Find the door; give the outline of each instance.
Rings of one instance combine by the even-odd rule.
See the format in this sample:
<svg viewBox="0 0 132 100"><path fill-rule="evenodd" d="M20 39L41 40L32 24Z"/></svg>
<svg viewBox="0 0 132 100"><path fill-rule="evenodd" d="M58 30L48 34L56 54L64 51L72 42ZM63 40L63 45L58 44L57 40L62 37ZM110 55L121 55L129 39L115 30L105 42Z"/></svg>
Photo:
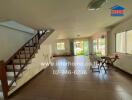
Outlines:
<svg viewBox="0 0 132 100"><path fill-rule="evenodd" d="M74 41L74 55L88 55L89 50L88 46L89 48L88 43L88 41L86 40L83 40L79 41Z"/></svg>

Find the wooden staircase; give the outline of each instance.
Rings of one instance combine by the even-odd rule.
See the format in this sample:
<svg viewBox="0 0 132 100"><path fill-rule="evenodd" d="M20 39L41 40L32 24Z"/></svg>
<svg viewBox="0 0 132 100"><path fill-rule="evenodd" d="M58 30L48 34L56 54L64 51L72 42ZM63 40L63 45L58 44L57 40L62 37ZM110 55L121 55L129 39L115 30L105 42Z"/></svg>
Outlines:
<svg viewBox="0 0 132 100"><path fill-rule="evenodd" d="M40 45L43 41L47 39L48 37L54 30L50 29L46 29L42 31L37 31L39 32L35 35L34 35L32 39L31 39L22 46L12 57L11 56L7 62L1 61L0 62L0 81L1 79L0 86L0 100L5 100L3 99L7 100L8 98L8 92L14 88L17 84L16 83L17 80L22 77L22 73L25 69L26 71L26 66L31 63L31 60L34 56L35 58L35 55L40 47Z"/></svg>

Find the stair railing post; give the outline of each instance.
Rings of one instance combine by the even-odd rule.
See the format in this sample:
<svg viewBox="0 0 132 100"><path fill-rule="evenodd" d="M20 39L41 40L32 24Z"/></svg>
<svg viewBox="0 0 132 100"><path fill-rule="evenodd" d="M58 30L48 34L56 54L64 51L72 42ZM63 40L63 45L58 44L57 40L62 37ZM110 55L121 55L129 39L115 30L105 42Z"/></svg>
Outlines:
<svg viewBox="0 0 132 100"><path fill-rule="evenodd" d="M2 87L3 95L5 100L7 100L8 96L8 92L9 90L7 77L6 72L6 63L5 65L4 61L0 61L0 79Z"/></svg>
<svg viewBox="0 0 132 100"><path fill-rule="evenodd" d="M38 30L37 37L37 41L38 45L37 43L38 46L38 50L40 47L40 32Z"/></svg>

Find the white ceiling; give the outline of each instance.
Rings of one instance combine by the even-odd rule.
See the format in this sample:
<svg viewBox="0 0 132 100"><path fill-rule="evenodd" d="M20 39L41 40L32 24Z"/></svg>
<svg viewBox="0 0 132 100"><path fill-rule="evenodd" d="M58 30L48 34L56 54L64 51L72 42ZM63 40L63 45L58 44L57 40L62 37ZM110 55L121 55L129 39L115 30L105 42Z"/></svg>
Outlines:
<svg viewBox="0 0 132 100"><path fill-rule="evenodd" d="M77 36L79 33L81 37L89 36L92 34L105 30L105 27L115 24L126 18L132 14L132 8L131 3L132 5L132 0L111 0L111 2L106 3L108 4L103 5L101 9L97 11L89 11L87 8L88 3L92 0L0 0L0 19L1 21L8 20L14 20L18 22L27 26L29 26L35 29L39 29L45 27L45 26L48 27L55 29L56 33L61 34L57 37L60 38L67 38L65 37L72 38L77 37ZM126 8L124 17L114 17L110 16L111 12L110 8L115 5L117 5L117 4L125 7Z"/></svg>

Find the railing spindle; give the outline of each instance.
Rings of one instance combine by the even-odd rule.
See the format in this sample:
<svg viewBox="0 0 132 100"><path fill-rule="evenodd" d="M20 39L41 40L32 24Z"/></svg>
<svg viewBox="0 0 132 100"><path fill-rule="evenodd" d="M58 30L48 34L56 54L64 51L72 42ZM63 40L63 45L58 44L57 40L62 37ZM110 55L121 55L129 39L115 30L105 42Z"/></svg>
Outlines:
<svg viewBox="0 0 132 100"><path fill-rule="evenodd" d="M19 62L21 68L22 66L20 54L20 52L18 52L19 58Z"/></svg>
<svg viewBox="0 0 132 100"><path fill-rule="evenodd" d="M31 54L30 50L31 52L30 47L30 42L29 40L28 46L29 50L29 54L31 58L31 55L30 52Z"/></svg>
<svg viewBox="0 0 132 100"><path fill-rule="evenodd" d="M25 49L24 50L25 60L26 62L27 57Z"/></svg>
<svg viewBox="0 0 132 100"><path fill-rule="evenodd" d="M13 65L13 71L15 80L16 78L15 66L14 61L12 61Z"/></svg>
<svg viewBox="0 0 132 100"><path fill-rule="evenodd" d="M36 50L38 48L38 44L39 42L38 37L38 33L35 37L36 43Z"/></svg>
<svg viewBox="0 0 132 100"><path fill-rule="evenodd" d="M33 54L35 51L33 39L34 39L33 37L32 42L33 46L32 44L33 50Z"/></svg>

